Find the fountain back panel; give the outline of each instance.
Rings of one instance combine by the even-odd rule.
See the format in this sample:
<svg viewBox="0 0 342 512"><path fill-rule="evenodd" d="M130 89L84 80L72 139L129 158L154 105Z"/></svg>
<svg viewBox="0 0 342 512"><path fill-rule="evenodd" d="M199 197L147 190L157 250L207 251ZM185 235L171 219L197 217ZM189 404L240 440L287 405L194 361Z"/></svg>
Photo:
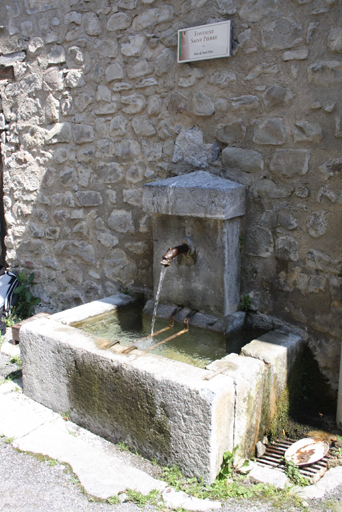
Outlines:
<svg viewBox="0 0 342 512"><path fill-rule="evenodd" d="M160 262L162 256L168 248L178 246L185 240L189 240L193 249L193 254L181 254L169 266L159 301L164 304L178 304L208 314L223 317L236 311L239 303L240 296L240 269L239 236L240 217L245 213L245 186L210 174L204 171L197 171L192 173L147 184L143 189L143 204L145 211L153 214L154 288L156 294L161 268Z"/></svg>

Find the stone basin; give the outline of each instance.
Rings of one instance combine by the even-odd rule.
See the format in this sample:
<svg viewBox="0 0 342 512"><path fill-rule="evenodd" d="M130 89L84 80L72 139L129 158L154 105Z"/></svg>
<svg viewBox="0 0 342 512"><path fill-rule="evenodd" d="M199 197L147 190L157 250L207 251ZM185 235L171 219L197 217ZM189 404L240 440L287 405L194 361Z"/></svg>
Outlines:
<svg viewBox="0 0 342 512"><path fill-rule="evenodd" d="M240 355L232 354L211 363L204 369L150 353L144 354L136 350L127 355L123 354L124 347L117 345L105 350L105 340L75 328L72 324L128 305L133 299L126 295L117 294L106 298L43 318L38 318L22 326L20 333L20 346L23 365L23 388L25 394L55 411L68 413L72 421L113 442L125 442L144 456L165 465L177 465L186 475L203 477L206 482L212 482L218 474L224 452L238 445L240 457L247 458L254 455L255 444L263 434L265 426L275 412L276 402L286 385L289 373L302 344L300 336L279 331L272 331L244 346Z"/></svg>

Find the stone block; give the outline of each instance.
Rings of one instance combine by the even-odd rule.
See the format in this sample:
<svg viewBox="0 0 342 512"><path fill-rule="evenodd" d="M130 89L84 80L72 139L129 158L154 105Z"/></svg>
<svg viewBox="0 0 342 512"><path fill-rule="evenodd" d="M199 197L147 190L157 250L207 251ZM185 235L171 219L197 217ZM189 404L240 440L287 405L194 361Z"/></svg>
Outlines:
<svg viewBox="0 0 342 512"><path fill-rule="evenodd" d="M264 431L265 425L262 424L263 416L263 399L265 374L266 368L264 362L250 357L241 357L236 354L229 354L229 355L208 365L206 369L216 372L225 368L223 374L230 377L234 383L235 394L234 399L234 434L233 443L234 447L239 445L239 451L243 457L250 458L254 456L256 443Z"/></svg>
<svg viewBox="0 0 342 512"><path fill-rule="evenodd" d="M294 142L316 142L316 143L321 141L323 136L322 133L322 129L320 125L316 123L311 123L306 120L295 121L295 126L293 130L294 138Z"/></svg>
<svg viewBox="0 0 342 512"><path fill-rule="evenodd" d="M264 26L261 32L263 48L267 50L281 50L291 48L303 42L303 31L302 26L298 24L292 19L283 17L276 20Z"/></svg>
<svg viewBox="0 0 342 512"><path fill-rule="evenodd" d="M102 33L102 28L100 20L98 16L94 13L86 13L84 16L84 29L86 33L90 36L98 36Z"/></svg>
<svg viewBox="0 0 342 512"><path fill-rule="evenodd" d="M175 52L171 49L170 48L166 48L160 53L156 59L155 64L155 73L157 76L161 76L165 74L170 72L176 60L176 56Z"/></svg>
<svg viewBox="0 0 342 512"><path fill-rule="evenodd" d="M221 178L204 171L196 171L192 173L156 182L149 183L144 186L144 190L143 205L146 212L168 215L187 216L217 219L229 219L243 215L245 211L245 187L232 181Z"/></svg>
<svg viewBox="0 0 342 512"><path fill-rule="evenodd" d="M67 241L62 241L55 245L55 252L57 256L63 255L66 256L75 256L84 262L91 265L95 265L95 250L93 245L83 241L73 240L69 240Z"/></svg>
<svg viewBox="0 0 342 512"><path fill-rule="evenodd" d="M331 28L328 37L328 49L334 52L341 53L342 51L342 27L339 27L335 28Z"/></svg>
<svg viewBox="0 0 342 512"><path fill-rule="evenodd" d="M119 80L123 78L124 77L124 73L122 68L120 64L118 63L113 63L108 66L105 71L106 79L107 82L111 82L114 80Z"/></svg>
<svg viewBox="0 0 342 512"><path fill-rule="evenodd" d="M123 190L123 202L127 203L133 206L142 206L142 189L130 189L128 190Z"/></svg>
<svg viewBox="0 0 342 512"><path fill-rule="evenodd" d="M82 13L74 11L71 11L64 16L64 24L73 23L74 23L77 25L81 25L82 21Z"/></svg>
<svg viewBox="0 0 342 512"><path fill-rule="evenodd" d="M47 58L49 64L61 64L65 62L66 62L66 57L64 48L60 45L55 45L50 49L48 53Z"/></svg>
<svg viewBox="0 0 342 512"><path fill-rule="evenodd" d="M132 126L136 134L141 136L148 137L153 135L157 132L156 131L152 123L147 115L142 115L144 116L138 116L134 118L132 122Z"/></svg>
<svg viewBox="0 0 342 512"><path fill-rule="evenodd" d="M131 234L135 232L132 216L132 212L128 212L125 210L113 210L108 220L108 226L112 229L118 232L123 233L131 233Z"/></svg>
<svg viewBox="0 0 342 512"><path fill-rule="evenodd" d="M126 96L122 96L121 98L121 102L129 106L123 107L122 111L127 114L135 114L139 113L145 108L146 104L146 97L142 94L131 94L133 95Z"/></svg>
<svg viewBox="0 0 342 512"><path fill-rule="evenodd" d="M264 484L271 485L278 489L283 489L290 484L289 483L286 474L276 469L255 465L252 470L249 474L249 478L252 483L260 483Z"/></svg>
<svg viewBox="0 0 342 512"><path fill-rule="evenodd" d="M75 70L70 70L67 74L65 78L65 82L67 86L73 89L85 86L85 82L83 74L83 71L81 71L74 69Z"/></svg>
<svg viewBox="0 0 342 512"><path fill-rule="evenodd" d="M16 52L18 53L14 53L0 56L0 66L10 66L17 63L24 61L26 58L26 53L24 52ZM41 38L36 38L39 39Z"/></svg>
<svg viewBox="0 0 342 512"><path fill-rule="evenodd" d="M310 152L306 150L301 150L285 149L283 150L277 150L274 155L270 163L270 169L272 173L279 174L287 178L292 178L303 175L307 174L309 168Z"/></svg>
<svg viewBox="0 0 342 512"><path fill-rule="evenodd" d="M112 31L123 30L131 26L131 20L125 13L121 12L113 14L108 20L107 25L107 30L111 32Z"/></svg>
<svg viewBox="0 0 342 512"><path fill-rule="evenodd" d="M193 96L192 103L192 109L194 114L198 116L210 116L214 114L215 110L215 108L211 98L201 91L199 91Z"/></svg>
<svg viewBox="0 0 342 512"><path fill-rule="evenodd" d="M298 261L299 257L298 250L298 243L293 237L287 236L281 236L276 239L275 248L275 255L278 259L288 261Z"/></svg>
<svg viewBox="0 0 342 512"><path fill-rule="evenodd" d="M135 140L131 139L127 139L117 144L115 153L117 157L121 160L126 161L130 160L135 159L141 155L141 149L140 144Z"/></svg>
<svg viewBox="0 0 342 512"><path fill-rule="evenodd" d="M253 122L254 130L253 141L258 144L265 145L283 145L286 141L286 130L284 124L283 118L270 118L268 119L258 119Z"/></svg>
<svg viewBox="0 0 342 512"><path fill-rule="evenodd" d="M306 223L308 230L309 234L314 238L318 238L322 236L326 233L328 229L327 212L325 211L321 211L319 212L313 212L308 218Z"/></svg>
<svg viewBox="0 0 342 512"><path fill-rule="evenodd" d="M75 124L73 127L73 134L76 144L83 144L89 142L91 142L95 140L95 135L93 126L84 124Z"/></svg>
<svg viewBox="0 0 342 512"><path fill-rule="evenodd" d="M71 124L67 122L63 123L56 123L51 129L47 131L45 138L46 145L47 144L67 143L71 142L72 134Z"/></svg>
<svg viewBox="0 0 342 512"><path fill-rule="evenodd" d="M50 91L62 91L64 88L64 83L63 76L62 72L57 69L59 68L51 68L44 72L43 75L43 90Z"/></svg>
<svg viewBox="0 0 342 512"><path fill-rule="evenodd" d="M263 95L263 99L265 106L267 110L271 110L275 108L282 107L286 106L293 97L293 95L288 88L276 85L273 85L265 91Z"/></svg>
<svg viewBox="0 0 342 512"><path fill-rule="evenodd" d="M302 50L298 50L288 51L284 52L283 57L283 61L301 60L305 60L308 58L309 54L309 50L308 49L304 49Z"/></svg>
<svg viewBox="0 0 342 512"><path fill-rule="evenodd" d="M342 83L342 62L338 61L320 61L315 63L308 68L308 75L309 81L316 85L320 87L324 87L337 86Z"/></svg>
<svg viewBox="0 0 342 512"><path fill-rule="evenodd" d="M131 79L140 77L149 74L153 72L153 68L151 64L146 60L142 60L137 63L129 67L127 67L127 77Z"/></svg>
<svg viewBox="0 0 342 512"><path fill-rule="evenodd" d="M239 97L231 98L231 103L234 110L242 110L246 111L255 110L261 111L259 98L257 96L249 95L245 95Z"/></svg>
<svg viewBox="0 0 342 512"><path fill-rule="evenodd" d="M80 191L76 192L76 196L81 206L86 207L92 207L101 205L103 202L103 198L100 192L88 190L89 191Z"/></svg>
<svg viewBox="0 0 342 512"><path fill-rule="evenodd" d="M274 250L274 246L272 232L268 229L257 226L248 229L246 233L245 249L247 254L250 256L256 256L260 257L267 258L273 254Z"/></svg>
<svg viewBox="0 0 342 512"><path fill-rule="evenodd" d="M217 72L216 72L210 76L208 81L209 83L217 86L223 89L231 87L232 83L236 82L236 74L231 72L225 72L219 71Z"/></svg>
<svg viewBox="0 0 342 512"><path fill-rule="evenodd" d="M226 144L231 144L237 142L237 141L245 138L246 132L246 127L242 119L238 119L226 124L217 124L216 135L218 140ZM227 149L229 148L224 148Z"/></svg>
<svg viewBox="0 0 342 512"><path fill-rule="evenodd" d="M172 21L174 17L174 10L172 6L166 4L159 8L150 9L145 11L134 18L133 23L133 30L138 31L144 30L145 28L153 26L157 24Z"/></svg>
<svg viewBox="0 0 342 512"><path fill-rule="evenodd" d="M327 273L332 274L339 276L341 272L341 268L342 260L340 259L334 259L327 254L317 250L311 249L306 255L306 263L308 267L316 270L320 270Z"/></svg>
<svg viewBox="0 0 342 512"><path fill-rule="evenodd" d="M27 14L34 14L48 10L57 8L56 7L55 2L55 0L24 0L24 2Z"/></svg>
<svg viewBox="0 0 342 512"><path fill-rule="evenodd" d="M278 0L256 0L258 1L250 0L245 0L239 12L239 15L242 19L252 23L257 22L263 20L268 16L273 16L281 14L281 9L280 4Z"/></svg>
<svg viewBox="0 0 342 512"><path fill-rule="evenodd" d="M192 128L190 129L182 130L176 139L172 161L176 163L183 161L190 165L191 167L202 168L208 167L209 162L214 160L213 155L216 148L215 144L204 144L203 139L203 134L201 130L197 128ZM163 126L161 122L158 127L158 135L163 139L168 139L172 134L173 127L168 120L164 120Z"/></svg>
<svg viewBox="0 0 342 512"><path fill-rule="evenodd" d="M130 36L129 38L129 42L121 45L121 53L127 57L134 56L136 57L140 55L145 47L147 43L146 37L141 34L136 34L138 35Z"/></svg>
<svg viewBox="0 0 342 512"><path fill-rule="evenodd" d="M114 58L117 56L118 52L118 44L116 40L108 39L100 40L102 39L98 39L94 41L94 47L99 53L102 57Z"/></svg>
<svg viewBox="0 0 342 512"><path fill-rule="evenodd" d="M222 161L223 165L230 169L237 169L244 172L251 173L256 173L262 171L264 167L264 162L263 158L261 154L253 150L249 150L241 148L233 147L226 147L222 152Z"/></svg>
<svg viewBox="0 0 342 512"><path fill-rule="evenodd" d="M244 346L241 351L241 355L250 357L262 361L267 365L269 374L266 378L265 390L266 394L269 398L267 414L270 420L275 413L277 405L277 401L287 384L289 376L295 362L297 356L303 348L303 340L297 335L275 330L263 335L257 339Z"/></svg>

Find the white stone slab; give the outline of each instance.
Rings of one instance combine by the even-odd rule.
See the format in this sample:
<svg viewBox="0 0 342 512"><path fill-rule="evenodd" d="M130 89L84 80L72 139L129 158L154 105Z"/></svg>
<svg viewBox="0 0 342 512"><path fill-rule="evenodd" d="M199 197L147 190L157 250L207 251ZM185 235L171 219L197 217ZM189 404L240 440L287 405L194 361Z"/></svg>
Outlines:
<svg viewBox="0 0 342 512"><path fill-rule="evenodd" d="M12 393L0 394L0 434L9 437L19 438L26 435L31 431L36 429L42 425L53 421L60 417L58 414L30 399L21 393L15 392ZM4 383L0 388L0 389L6 385Z"/></svg>
<svg viewBox="0 0 342 512"><path fill-rule="evenodd" d="M299 491L299 495L303 498L308 499L320 499L324 497L325 493L335 490L337 487L342 486L342 466L338 466L340 467L332 468L327 471L323 477L315 484L304 488Z"/></svg>
<svg viewBox="0 0 342 512"><path fill-rule="evenodd" d="M68 463L76 474L87 493L102 499L106 499L127 489L131 489L146 495L154 489L161 491L165 488L166 484L127 464L123 465L122 460L112 454L108 454L104 451L94 447L82 439L78 439L68 431L66 422L59 416L55 421L43 425L24 437L15 440L13 445L21 450L44 454L61 462Z"/></svg>
<svg viewBox="0 0 342 512"><path fill-rule="evenodd" d="M260 467L262 466L255 465L249 474L249 478L251 482L258 483L263 483L272 485L278 489L284 489L286 485L289 485L289 482L285 474L278 470L265 467Z"/></svg>
<svg viewBox="0 0 342 512"><path fill-rule="evenodd" d="M11 341L5 341L2 345L0 351L2 353L11 357L20 355L20 351L19 344L15 345L13 345Z"/></svg>
<svg viewBox="0 0 342 512"><path fill-rule="evenodd" d="M122 307L134 302L133 298L125 294L118 293L115 295L98 300L52 315L50 317L54 320L68 325L72 323L77 322L112 311L114 311L120 307Z"/></svg>

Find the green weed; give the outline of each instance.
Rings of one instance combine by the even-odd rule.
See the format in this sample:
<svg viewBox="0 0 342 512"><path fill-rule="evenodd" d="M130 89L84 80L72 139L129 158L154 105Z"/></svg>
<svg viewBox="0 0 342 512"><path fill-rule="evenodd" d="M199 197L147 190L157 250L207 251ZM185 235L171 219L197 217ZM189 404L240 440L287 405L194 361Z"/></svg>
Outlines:
<svg viewBox="0 0 342 512"><path fill-rule="evenodd" d="M66 421L70 421L70 412L68 411L65 412L61 411L59 413L63 420Z"/></svg>
<svg viewBox="0 0 342 512"><path fill-rule="evenodd" d="M48 465L52 467L57 465L58 464L58 460L56 459L51 459L48 461Z"/></svg>
<svg viewBox="0 0 342 512"><path fill-rule="evenodd" d="M157 500L160 498L160 494L158 490L153 490L147 495L146 496L142 494L138 491L130 490L130 489L126 491L128 497L130 501L134 502L136 505L141 506L145 506L146 504L155 505L157 504Z"/></svg>
<svg viewBox="0 0 342 512"><path fill-rule="evenodd" d="M109 504L114 505L120 504L120 498L119 500L118 496L115 496L107 498L107 500L106 500Z"/></svg>
<svg viewBox="0 0 342 512"><path fill-rule="evenodd" d="M6 338L4 336L0 335L0 352L3 344L6 340Z"/></svg>
<svg viewBox="0 0 342 512"><path fill-rule="evenodd" d="M20 367L22 366L22 361L20 355L14 355L12 356L11 357L10 362L11 364L15 364Z"/></svg>
<svg viewBox="0 0 342 512"><path fill-rule="evenodd" d="M236 452L238 448L238 446L236 446L233 450L232 452L228 451L224 453L223 458L222 467L221 465L221 470L217 478L219 480L227 480L227 478L231 477L234 471L234 457Z"/></svg>
<svg viewBox="0 0 342 512"><path fill-rule="evenodd" d="M8 316L6 317L2 317L1 320L2 321L5 323L6 327L10 328L11 327L22 320L22 318L18 318L18 317L15 312L13 305L10 309L10 312Z"/></svg>
<svg viewBox="0 0 342 512"><path fill-rule="evenodd" d="M286 461L286 465L285 472L290 481L296 485L305 486L306 486L310 484L309 480L304 477L300 474L300 471L297 465L296 465L291 461Z"/></svg>
<svg viewBox="0 0 342 512"><path fill-rule="evenodd" d="M242 476L234 475L234 469L232 461L235 453L235 448L232 453L226 454L221 471L221 479L217 478L211 485L207 485L195 478L186 478L176 466L163 468L163 474L162 478L177 491L183 491L192 496L202 499L218 500L223 502L229 499L248 499L258 501L265 499L269 500L274 507L283 510L283 506L301 506L301 499L288 488L281 490L276 489L274 486L262 484L251 484ZM229 475L228 480L226 475Z"/></svg>
<svg viewBox="0 0 342 512"><path fill-rule="evenodd" d="M15 438L13 437L5 437L4 442L7 444L12 444L12 442L13 442Z"/></svg>
<svg viewBox="0 0 342 512"><path fill-rule="evenodd" d="M128 445L123 442L119 443L118 442L118 447L123 451L130 451L130 447Z"/></svg>
<svg viewBox="0 0 342 512"><path fill-rule="evenodd" d="M31 291L31 287L34 277L33 271L27 278L25 270L17 275L17 280L21 283L17 287L14 292L18 297L17 301L14 307L14 312L17 317L24 319L30 317L34 314L34 307L39 303L40 299L32 295Z"/></svg>
<svg viewBox="0 0 342 512"><path fill-rule="evenodd" d="M244 296L243 297L239 305L239 310L247 312L251 310L252 303L251 299L248 294Z"/></svg>

